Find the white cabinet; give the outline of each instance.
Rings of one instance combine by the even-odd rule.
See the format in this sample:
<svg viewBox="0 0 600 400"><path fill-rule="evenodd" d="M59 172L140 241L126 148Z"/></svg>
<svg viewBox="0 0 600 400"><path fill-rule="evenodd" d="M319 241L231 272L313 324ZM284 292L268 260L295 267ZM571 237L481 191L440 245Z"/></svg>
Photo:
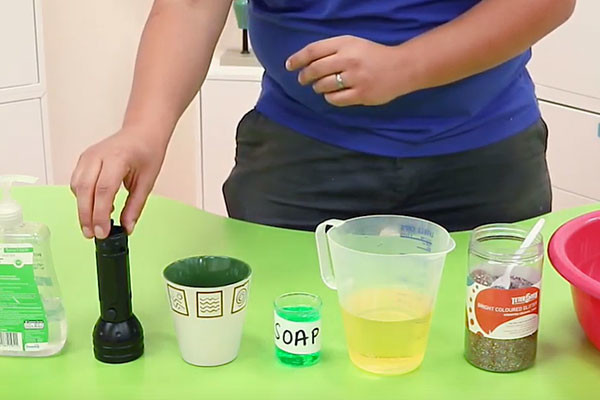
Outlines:
<svg viewBox="0 0 600 400"><path fill-rule="evenodd" d="M600 170L600 115L588 112L573 109L559 105L543 102L540 102L542 114L550 129L548 151L548 160L553 186L561 191L556 192L557 203L562 203L563 192L575 194L579 198L600 199L600 178L598 174ZM576 199L571 196L567 203L573 203Z"/></svg>
<svg viewBox="0 0 600 400"><path fill-rule="evenodd" d="M45 75L43 60L43 44L41 30L40 0L0 0L0 174L9 174L16 173L38 176L40 183L52 183L47 117Z"/></svg>
<svg viewBox="0 0 600 400"><path fill-rule="evenodd" d="M597 42L600 37L600 24L597 19L600 14L600 0L579 0L573 15L566 23L537 44L533 50L533 57L529 67L538 88L538 96L543 99L550 100L584 109L591 109L600 111L600 53Z"/></svg>
<svg viewBox="0 0 600 400"><path fill-rule="evenodd" d="M36 32L34 5L34 0L0 0L0 56L2 60L0 64L0 88L7 88L38 83Z"/></svg>
<svg viewBox="0 0 600 400"><path fill-rule="evenodd" d="M549 126L549 139L548 160L553 186L554 203L552 207L556 210L600 201L600 178L598 174L600 170L600 53L597 49L597 40L600 36L600 25L597 20L600 13L600 2L596 0L579 0L574 13L569 21L534 46L532 60L528 67L535 83L543 117Z"/></svg>
<svg viewBox="0 0 600 400"><path fill-rule="evenodd" d="M596 200L581 196L561 189L553 187L553 209L557 210L576 207L580 206L594 204L599 202Z"/></svg>
<svg viewBox="0 0 600 400"><path fill-rule="evenodd" d="M45 165L45 156L43 140L41 104L40 99L35 99L5 104L0 104L0 155L0 174L23 174L37 176L45 180L46 176Z"/></svg>
<svg viewBox="0 0 600 400"><path fill-rule="evenodd" d="M222 192L222 186L234 165L236 128L242 116L253 108L260 94L262 69L258 67L226 67L214 62L201 92L202 148L203 205L197 205L212 213L226 216L226 210Z"/></svg>

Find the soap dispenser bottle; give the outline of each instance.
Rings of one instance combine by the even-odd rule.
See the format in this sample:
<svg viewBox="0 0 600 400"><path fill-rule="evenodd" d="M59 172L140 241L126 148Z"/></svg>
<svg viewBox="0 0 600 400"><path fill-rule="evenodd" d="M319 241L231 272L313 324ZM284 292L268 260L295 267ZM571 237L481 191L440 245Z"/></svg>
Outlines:
<svg viewBox="0 0 600 400"><path fill-rule="evenodd" d="M50 246L50 231L44 224L23 221L22 208L11 196L10 190L13 183L35 183L37 178L16 175L0 176L0 186L2 190L0 201L0 356L15 356L38 357L49 356L57 353L65 346L67 330L65 313L57 280L53 267Z"/></svg>

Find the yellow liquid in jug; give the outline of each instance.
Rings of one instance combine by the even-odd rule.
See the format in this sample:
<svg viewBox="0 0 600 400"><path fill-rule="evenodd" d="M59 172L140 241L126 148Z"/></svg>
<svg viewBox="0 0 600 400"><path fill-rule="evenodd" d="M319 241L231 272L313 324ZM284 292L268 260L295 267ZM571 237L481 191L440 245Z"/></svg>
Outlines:
<svg viewBox="0 0 600 400"><path fill-rule="evenodd" d="M417 293L400 289L370 289L354 294L342 306L342 311L350 359L360 368L373 373L393 375L407 373L417 368L422 362L426 349L431 318L432 301L426 297Z"/></svg>

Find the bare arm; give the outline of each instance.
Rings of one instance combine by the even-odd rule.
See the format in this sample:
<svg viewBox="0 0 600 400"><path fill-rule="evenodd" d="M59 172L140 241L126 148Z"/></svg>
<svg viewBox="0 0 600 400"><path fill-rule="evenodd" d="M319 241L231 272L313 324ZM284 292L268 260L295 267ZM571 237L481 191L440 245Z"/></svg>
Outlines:
<svg viewBox="0 0 600 400"><path fill-rule="evenodd" d="M312 84L316 92L324 94L327 101L338 106L383 104L405 94L418 90L447 84L492 68L520 54L569 18L573 11L576 0L483 0L458 18L398 46L386 46L352 36L343 36L312 43L290 57L286 65L290 71L300 70L299 83L305 85ZM346 90L340 90L334 75L341 72Z"/></svg>
<svg viewBox="0 0 600 400"><path fill-rule="evenodd" d="M131 234L159 173L172 132L179 118L198 90L206 75L216 43L225 23L231 0L155 0L141 39L135 70L134 81L122 129L115 134L87 149L81 156L71 178L71 188L77 198L79 220L84 236L104 238L109 234L110 216L116 194L123 182L129 193L126 204L121 214L121 223Z"/></svg>
<svg viewBox="0 0 600 400"><path fill-rule="evenodd" d="M170 133L183 112L198 91L207 73L215 46L224 26L231 0L155 0L144 30L139 48L132 90L124 122L124 128L131 125L153 127L160 127L161 134ZM169 137L159 137L163 142Z"/></svg>
<svg viewBox="0 0 600 400"><path fill-rule="evenodd" d="M450 83L492 68L522 53L568 19L574 9L576 0L483 0L462 16L405 44L403 51L413 53L412 58L417 64L415 76L418 88L432 87Z"/></svg>

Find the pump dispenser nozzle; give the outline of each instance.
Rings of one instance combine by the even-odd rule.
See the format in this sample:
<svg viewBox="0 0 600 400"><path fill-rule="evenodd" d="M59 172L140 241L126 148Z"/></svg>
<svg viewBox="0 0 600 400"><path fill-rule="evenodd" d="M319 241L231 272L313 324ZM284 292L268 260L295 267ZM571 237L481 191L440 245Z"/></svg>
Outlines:
<svg viewBox="0 0 600 400"><path fill-rule="evenodd" d="M4 175L0 177L0 190L2 191L0 201L0 228L11 228L19 225L23 223L22 209L19 203L16 202L11 196L11 190L13 183L21 183L32 184L36 183L38 179L35 177L23 175Z"/></svg>

